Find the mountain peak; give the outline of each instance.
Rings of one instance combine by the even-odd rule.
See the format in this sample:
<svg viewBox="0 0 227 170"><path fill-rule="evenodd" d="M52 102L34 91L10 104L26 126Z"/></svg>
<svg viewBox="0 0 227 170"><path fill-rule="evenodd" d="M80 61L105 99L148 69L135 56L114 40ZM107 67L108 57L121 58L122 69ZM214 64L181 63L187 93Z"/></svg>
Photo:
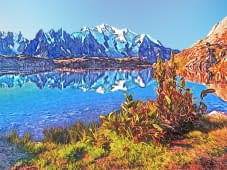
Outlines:
<svg viewBox="0 0 227 170"><path fill-rule="evenodd" d="M213 26L213 27L210 32L209 32L207 36L209 40L211 40L217 37L219 38L220 36L226 32L227 32L227 16L225 17L224 18L224 19L219 22Z"/></svg>
<svg viewBox="0 0 227 170"><path fill-rule="evenodd" d="M112 26L104 23L101 24L96 26L96 28L100 28L102 29L105 28L103 29L108 28L112 28Z"/></svg>
<svg viewBox="0 0 227 170"><path fill-rule="evenodd" d="M154 43L160 46L163 46L161 42L160 41L155 39L149 35L147 34L141 34L140 37L140 41L144 41L144 40L153 42Z"/></svg>
<svg viewBox="0 0 227 170"><path fill-rule="evenodd" d="M227 63L226 59L227 55L227 46L226 48L227 40L227 16L223 20L214 25L212 29L207 36L203 39L198 41L191 47L180 52L176 57L176 62L180 65L179 72L180 75L185 77L189 80L214 84L219 83L226 83L227 72L225 68L226 68Z"/></svg>
<svg viewBox="0 0 227 170"><path fill-rule="evenodd" d="M81 28L80 31L81 32L85 32L90 31L90 28L86 26L85 26Z"/></svg>
<svg viewBox="0 0 227 170"><path fill-rule="evenodd" d="M107 24L103 24L105 23L98 25L95 27L93 28L95 28L99 31L98 32L102 33L106 31L110 32L114 32L115 29L117 29Z"/></svg>
<svg viewBox="0 0 227 170"><path fill-rule="evenodd" d="M116 34L121 34L129 32L132 32L127 28L119 29L110 25L106 24L100 24L102 25L98 25L94 28L98 28L96 29L101 33L105 32L106 31Z"/></svg>

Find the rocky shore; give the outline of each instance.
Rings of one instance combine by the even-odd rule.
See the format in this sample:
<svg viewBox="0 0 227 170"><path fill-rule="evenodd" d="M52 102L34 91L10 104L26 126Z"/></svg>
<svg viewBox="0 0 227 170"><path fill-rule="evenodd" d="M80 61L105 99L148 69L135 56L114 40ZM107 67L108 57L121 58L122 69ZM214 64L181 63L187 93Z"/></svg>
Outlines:
<svg viewBox="0 0 227 170"><path fill-rule="evenodd" d="M30 74L40 72L50 71L54 69L56 66L54 62L52 60L40 58L28 57L20 56L22 57L6 57L0 56L0 75L7 74Z"/></svg>
<svg viewBox="0 0 227 170"><path fill-rule="evenodd" d="M5 138L5 137L0 136L0 168L1 170L5 170L9 168L10 166L14 165L16 161L22 158L25 158L26 156L26 154L22 151L18 149L15 145L9 144Z"/></svg>

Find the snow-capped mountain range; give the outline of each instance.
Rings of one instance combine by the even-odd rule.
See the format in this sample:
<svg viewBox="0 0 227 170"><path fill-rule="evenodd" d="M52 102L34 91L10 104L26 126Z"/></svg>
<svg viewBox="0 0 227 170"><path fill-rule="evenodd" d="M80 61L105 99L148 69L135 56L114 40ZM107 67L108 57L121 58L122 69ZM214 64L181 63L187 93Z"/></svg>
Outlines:
<svg viewBox="0 0 227 170"><path fill-rule="evenodd" d="M171 49L165 47L157 40L155 40L146 34L137 34L133 32L128 29L118 29L114 27L110 26L106 24L103 24L98 26L89 28L90 27L83 27L79 32L75 32L70 34L60 28L58 31L53 30L53 29L48 32L44 32L43 30L39 30L34 39L30 40L24 37L21 33L17 34L11 32L5 33L0 31L0 55L7 56L11 56L24 55L31 56L54 59L54 58L67 57L93 56L104 57L139 57L142 59L148 60L152 63L156 61L156 57L159 52L164 59L169 59ZM178 50L174 50L175 54L179 52Z"/></svg>

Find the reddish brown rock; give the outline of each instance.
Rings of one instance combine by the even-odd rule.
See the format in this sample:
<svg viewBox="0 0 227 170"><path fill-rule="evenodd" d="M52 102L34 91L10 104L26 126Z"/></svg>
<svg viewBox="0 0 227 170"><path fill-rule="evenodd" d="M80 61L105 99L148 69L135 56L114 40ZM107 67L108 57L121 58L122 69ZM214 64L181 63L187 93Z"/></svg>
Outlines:
<svg viewBox="0 0 227 170"><path fill-rule="evenodd" d="M203 83L210 84L227 84L227 16L222 21L215 25L207 36L203 39L197 42L191 47L184 50L176 55L176 60L179 66L178 74L185 77L190 80Z"/></svg>

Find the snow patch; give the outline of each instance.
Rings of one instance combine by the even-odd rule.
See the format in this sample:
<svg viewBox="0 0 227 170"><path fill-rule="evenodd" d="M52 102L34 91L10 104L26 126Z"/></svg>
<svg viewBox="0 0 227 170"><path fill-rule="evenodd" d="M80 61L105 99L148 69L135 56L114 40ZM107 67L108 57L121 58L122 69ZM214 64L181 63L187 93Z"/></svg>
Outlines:
<svg viewBox="0 0 227 170"><path fill-rule="evenodd" d="M112 89L111 90L112 92L120 90L127 91L127 87L124 86L124 85L126 81L127 80L118 80L117 82L116 80L116 85L112 85Z"/></svg>
<svg viewBox="0 0 227 170"><path fill-rule="evenodd" d="M139 75L135 80L136 83L141 87L145 87L145 85L141 77Z"/></svg>
<svg viewBox="0 0 227 170"><path fill-rule="evenodd" d="M213 111L207 114L210 115L208 116L214 115L227 116L227 114L223 112L217 111Z"/></svg>
<svg viewBox="0 0 227 170"><path fill-rule="evenodd" d="M105 93L105 89L101 86L97 88L96 91L98 93L104 94Z"/></svg>

